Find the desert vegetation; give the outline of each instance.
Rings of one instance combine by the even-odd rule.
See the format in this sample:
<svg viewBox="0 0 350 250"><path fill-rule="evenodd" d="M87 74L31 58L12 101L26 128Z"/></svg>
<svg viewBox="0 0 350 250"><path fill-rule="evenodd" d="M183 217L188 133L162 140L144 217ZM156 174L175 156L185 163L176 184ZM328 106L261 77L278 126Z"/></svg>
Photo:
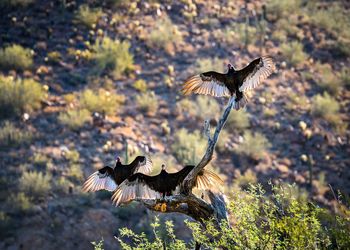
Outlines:
<svg viewBox="0 0 350 250"><path fill-rule="evenodd" d="M127 1L121 0L89 1L2 0L0 6L3 14L0 18L0 197L0 249L134 249L163 249L193 249L197 242L205 249L227 248L232 249L350 249L349 199L350 185L349 129L350 51L349 4L345 1L280 1L276 0L256 1ZM271 55L276 63L276 72L249 94L246 108L238 111L232 110L222 131L209 167L222 177L225 183L221 188L227 200L228 221L218 226L208 218L205 229L189 217L177 214L151 212L137 202L118 208L112 206L109 192L82 193L81 184L88 175L106 165L113 166L116 155L127 163L137 155L148 152L152 158L154 167L152 175L158 174L163 163L170 172L178 171L185 165L199 162L207 146L206 128L213 132L228 99L203 96L182 96L181 85L189 76L211 70L226 72L228 63L239 69L260 55ZM198 191L197 195L207 201L207 193Z"/></svg>

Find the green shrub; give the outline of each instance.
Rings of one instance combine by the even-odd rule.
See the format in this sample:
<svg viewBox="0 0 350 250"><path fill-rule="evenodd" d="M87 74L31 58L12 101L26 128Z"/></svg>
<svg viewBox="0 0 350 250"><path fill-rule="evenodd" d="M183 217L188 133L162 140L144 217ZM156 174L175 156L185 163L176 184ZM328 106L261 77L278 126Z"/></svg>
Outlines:
<svg viewBox="0 0 350 250"><path fill-rule="evenodd" d="M244 130L250 126L249 114L246 111L242 110L238 110L240 111L232 112L231 112L226 122L225 128L226 127L230 132L238 131L240 132Z"/></svg>
<svg viewBox="0 0 350 250"><path fill-rule="evenodd" d="M237 148L236 147L236 152L242 154L255 158L261 158L263 157L265 152L271 147L271 145L266 137L262 134L258 132L257 132L253 134L253 133L249 131L245 131L243 137L243 142L239 144Z"/></svg>
<svg viewBox="0 0 350 250"><path fill-rule="evenodd" d="M47 174L45 176L42 172L24 172L21 177L19 183L19 188L26 193L34 197L34 198L38 198L47 196L49 191L50 191L51 187L50 180L51 182L51 176Z"/></svg>
<svg viewBox="0 0 350 250"><path fill-rule="evenodd" d="M195 102L190 100L191 99L186 98L179 101L176 104L176 108L177 112L181 113L182 114L186 117L195 117L197 114L197 106Z"/></svg>
<svg viewBox="0 0 350 250"><path fill-rule="evenodd" d="M330 220L326 225L321 225L320 217L325 211L311 203L297 199L288 190L294 188L290 185L278 187L272 187L273 191L269 197L259 184L251 186L247 191L236 190L231 197L228 209L232 218L231 222L222 221L219 225L209 218L204 224L196 221L184 221L192 232L193 240L188 246L174 234L174 225L169 221L165 223L165 230L160 230L161 226L158 218L151 224L154 234L149 241L145 233L138 234L127 228L120 229L118 239L122 249L194 249L194 241L200 243L202 249L265 249L269 250L276 249L347 249L349 245L350 225L349 219L337 216L336 221L332 215L326 214ZM128 238L127 242L122 238ZM160 234L165 231L165 235Z"/></svg>
<svg viewBox="0 0 350 250"><path fill-rule="evenodd" d="M235 187L239 187L243 189L247 189L249 187L253 184L257 184L257 180L258 181L256 173L250 169L248 169L247 169L242 176L241 172L238 172L238 173L233 181L233 186Z"/></svg>
<svg viewBox="0 0 350 250"><path fill-rule="evenodd" d="M318 8L317 4L309 8L310 16L310 20L316 27L320 27L324 29L335 37L335 41L332 42L334 48L346 56L350 56L350 29L349 25L350 19L348 10L345 10L342 4L335 1L326 6L322 6Z"/></svg>
<svg viewBox="0 0 350 250"><path fill-rule="evenodd" d="M342 122L339 112L340 106L337 100L332 97L326 92L322 95L318 94L312 98L312 109L311 111L314 116L323 118L327 121L332 125L336 127L340 125Z"/></svg>
<svg viewBox="0 0 350 250"><path fill-rule="evenodd" d="M60 123L64 125L73 130L77 130L84 126L85 123L91 120L91 116L89 110L85 109L79 109L75 110L68 110L67 112L63 112L59 114L58 119Z"/></svg>
<svg viewBox="0 0 350 250"><path fill-rule="evenodd" d="M201 118L202 119L206 119L215 118L219 116L220 114L220 107L217 101L213 98L212 98L205 96L198 96L196 101L196 105L197 109L196 110L197 116Z"/></svg>
<svg viewBox="0 0 350 250"><path fill-rule="evenodd" d="M27 144L31 141L33 137L31 132L24 130L23 130L16 128L14 124L10 122L6 121L1 125L0 130L0 147L5 147L16 146L20 145Z"/></svg>
<svg viewBox="0 0 350 250"><path fill-rule="evenodd" d="M52 162L50 158L46 155L42 153L35 153L31 159L32 163L36 166L38 167L45 168L46 166L51 164Z"/></svg>
<svg viewBox="0 0 350 250"><path fill-rule="evenodd" d="M181 43L183 39L182 35L177 26L173 24L171 20L167 17L160 19L158 19L155 24L154 27L146 38L147 40L147 44L152 47L161 48L165 50L170 53L173 53L174 49L174 48L177 44Z"/></svg>
<svg viewBox="0 0 350 250"><path fill-rule="evenodd" d="M295 41L288 43L281 44L281 51L283 56L284 56L288 63L292 65L292 66L296 66L306 61L308 57L306 53L303 51L303 47L302 43Z"/></svg>
<svg viewBox="0 0 350 250"><path fill-rule="evenodd" d="M257 40L258 35L258 31L257 28L246 23L235 23L228 25L223 29L218 29L213 32L213 36L221 43L225 43L226 45L231 46L237 43L244 45L255 44Z"/></svg>
<svg viewBox="0 0 350 250"><path fill-rule="evenodd" d="M340 72L340 77L342 84L343 85L347 87L350 87L350 71L348 67L343 67Z"/></svg>
<svg viewBox="0 0 350 250"><path fill-rule="evenodd" d="M112 92L104 90L105 89L99 89L98 91L94 91L89 89L86 89L86 90L82 92L79 99L80 101L80 106L82 109L86 109L90 111L91 112L97 112L101 113L105 112L107 114L113 114L117 112L121 108L121 104L123 103L125 99L124 96L118 95Z"/></svg>
<svg viewBox="0 0 350 250"><path fill-rule="evenodd" d="M7 202L11 207L15 209L15 212L24 212L32 209L33 208L33 204L30 199L25 193L21 192L20 192L16 194L11 194L8 199Z"/></svg>
<svg viewBox="0 0 350 250"><path fill-rule="evenodd" d="M280 19L283 17L290 17L292 13L297 13L300 9L302 2L301 0L268 0L267 3L266 7L267 13L270 19L277 20L275 19Z"/></svg>
<svg viewBox="0 0 350 250"><path fill-rule="evenodd" d="M86 25L87 27L91 27L98 22L98 20L102 17L103 13L101 9L100 8L92 9L86 4L79 6L79 9L76 14L76 20L80 23Z"/></svg>
<svg viewBox="0 0 350 250"><path fill-rule="evenodd" d="M135 81L133 85L134 88L140 92L146 92L147 90L147 85L145 81L146 80L140 79L136 81Z"/></svg>
<svg viewBox="0 0 350 250"><path fill-rule="evenodd" d="M224 60L217 57L213 58L199 58L196 60L195 67L195 74L213 70L215 71L222 72L226 69L227 69L225 64L223 63L225 62Z"/></svg>
<svg viewBox="0 0 350 250"><path fill-rule="evenodd" d="M13 69L22 70L27 69L31 67L33 63L33 58L32 53L30 49L26 49L19 45L15 44L12 45L2 49L0 49L0 68L7 69Z"/></svg>
<svg viewBox="0 0 350 250"><path fill-rule="evenodd" d="M155 114L158 109L159 104L158 103L158 99L154 92L145 92L147 93L140 94L137 96L136 97L136 102L141 111L150 114Z"/></svg>
<svg viewBox="0 0 350 250"><path fill-rule="evenodd" d="M318 73L315 77L314 79L316 82L316 84L324 90L334 94L338 93L342 86L342 82L339 78L334 72L329 64L322 64L318 63L315 67Z"/></svg>
<svg viewBox="0 0 350 250"><path fill-rule="evenodd" d="M201 135L198 130L197 130L192 133L188 132L186 129L179 129L175 134L175 138L174 142L171 146L171 149L179 162L182 164L196 164L200 159L206 150L207 142Z"/></svg>
<svg viewBox="0 0 350 250"><path fill-rule="evenodd" d="M95 63L93 70L93 73L99 75L106 71L111 72L115 78L120 78L122 74L129 70L133 70L133 55L129 52L130 44L128 41L113 40L109 37L105 37L97 40L91 49L93 50L92 57Z"/></svg>
<svg viewBox="0 0 350 250"><path fill-rule="evenodd" d="M18 115L24 112L29 112L34 110L40 108L41 104L41 100L46 96L46 92L44 88L37 82L31 79L19 79L21 78L15 80L11 77L6 77L0 74L0 115L4 117L8 117L12 115Z"/></svg>

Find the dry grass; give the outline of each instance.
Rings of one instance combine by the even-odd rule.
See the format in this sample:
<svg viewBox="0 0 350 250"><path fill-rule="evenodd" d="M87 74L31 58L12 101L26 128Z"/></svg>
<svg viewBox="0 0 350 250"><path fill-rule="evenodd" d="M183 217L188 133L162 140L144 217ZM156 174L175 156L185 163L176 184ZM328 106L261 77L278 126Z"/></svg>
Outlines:
<svg viewBox="0 0 350 250"><path fill-rule="evenodd" d="M292 41L294 42L285 43L281 45L281 50L282 54L289 64L293 66L297 66L302 63L306 61L308 59L308 55L303 51L303 44L297 41Z"/></svg>
<svg viewBox="0 0 350 250"><path fill-rule="evenodd" d="M38 198L48 196L48 192L50 191L51 187L50 180L51 182L51 176L47 174L45 176L43 173L39 172L24 172L21 177L19 183L19 189L30 195L34 198Z"/></svg>
<svg viewBox="0 0 350 250"><path fill-rule="evenodd" d="M140 95L136 96L136 102L139 108L142 112L146 112L148 114L154 115L158 109L159 104L158 103L158 99L155 93L153 92L145 92L147 93L138 94Z"/></svg>
<svg viewBox="0 0 350 250"><path fill-rule="evenodd" d="M243 137L243 142L236 148L236 152L242 154L244 154L248 156L253 158L258 159L262 158L267 150L271 147L271 145L267 138L262 134L258 132L254 133L250 131L245 131Z"/></svg>
<svg viewBox="0 0 350 250"><path fill-rule="evenodd" d="M7 121L2 124L1 123L0 132L0 147L6 147L22 145L27 144L32 140L33 136L29 131L23 130L16 128L14 124L10 122Z"/></svg>

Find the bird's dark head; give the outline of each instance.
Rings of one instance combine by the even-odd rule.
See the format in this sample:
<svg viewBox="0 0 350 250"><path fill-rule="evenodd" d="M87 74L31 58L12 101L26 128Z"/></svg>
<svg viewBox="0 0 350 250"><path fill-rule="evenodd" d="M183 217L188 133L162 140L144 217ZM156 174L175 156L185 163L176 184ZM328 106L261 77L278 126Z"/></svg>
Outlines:
<svg viewBox="0 0 350 250"><path fill-rule="evenodd" d="M121 160L119 156L117 154L115 157L116 164L117 162L121 162Z"/></svg>
<svg viewBox="0 0 350 250"><path fill-rule="evenodd" d="M228 71L232 71L233 70L234 72L234 67L229 63L228 65L227 63Z"/></svg>
<svg viewBox="0 0 350 250"><path fill-rule="evenodd" d="M162 164L161 168L163 172L165 169L165 164Z"/></svg>

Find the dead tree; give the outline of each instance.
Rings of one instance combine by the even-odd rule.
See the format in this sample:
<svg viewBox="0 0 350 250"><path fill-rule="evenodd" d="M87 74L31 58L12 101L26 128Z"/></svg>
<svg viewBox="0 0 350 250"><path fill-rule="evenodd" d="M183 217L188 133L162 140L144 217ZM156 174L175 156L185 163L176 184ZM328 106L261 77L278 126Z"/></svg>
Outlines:
<svg viewBox="0 0 350 250"><path fill-rule="evenodd" d="M222 129L231 111L235 101L233 97L231 97L220 119L212 137L210 134L209 127L206 128L206 134L208 138L208 145L205 153L201 160L185 179L181 187L180 194L171 196L165 200L156 200L152 199L148 200L137 200L144 204L148 209L164 213L171 213L175 212L184 214L191 217L195 220L202 223L210 218L214 218L219 224L221 220L227 220L227 214L225 201L223 195L214 193L211 191L206 191L211 202L209 203L191 193L194 186L196 177L199 173L202 170L207 166L212 159L215 147Z"/></svg>

